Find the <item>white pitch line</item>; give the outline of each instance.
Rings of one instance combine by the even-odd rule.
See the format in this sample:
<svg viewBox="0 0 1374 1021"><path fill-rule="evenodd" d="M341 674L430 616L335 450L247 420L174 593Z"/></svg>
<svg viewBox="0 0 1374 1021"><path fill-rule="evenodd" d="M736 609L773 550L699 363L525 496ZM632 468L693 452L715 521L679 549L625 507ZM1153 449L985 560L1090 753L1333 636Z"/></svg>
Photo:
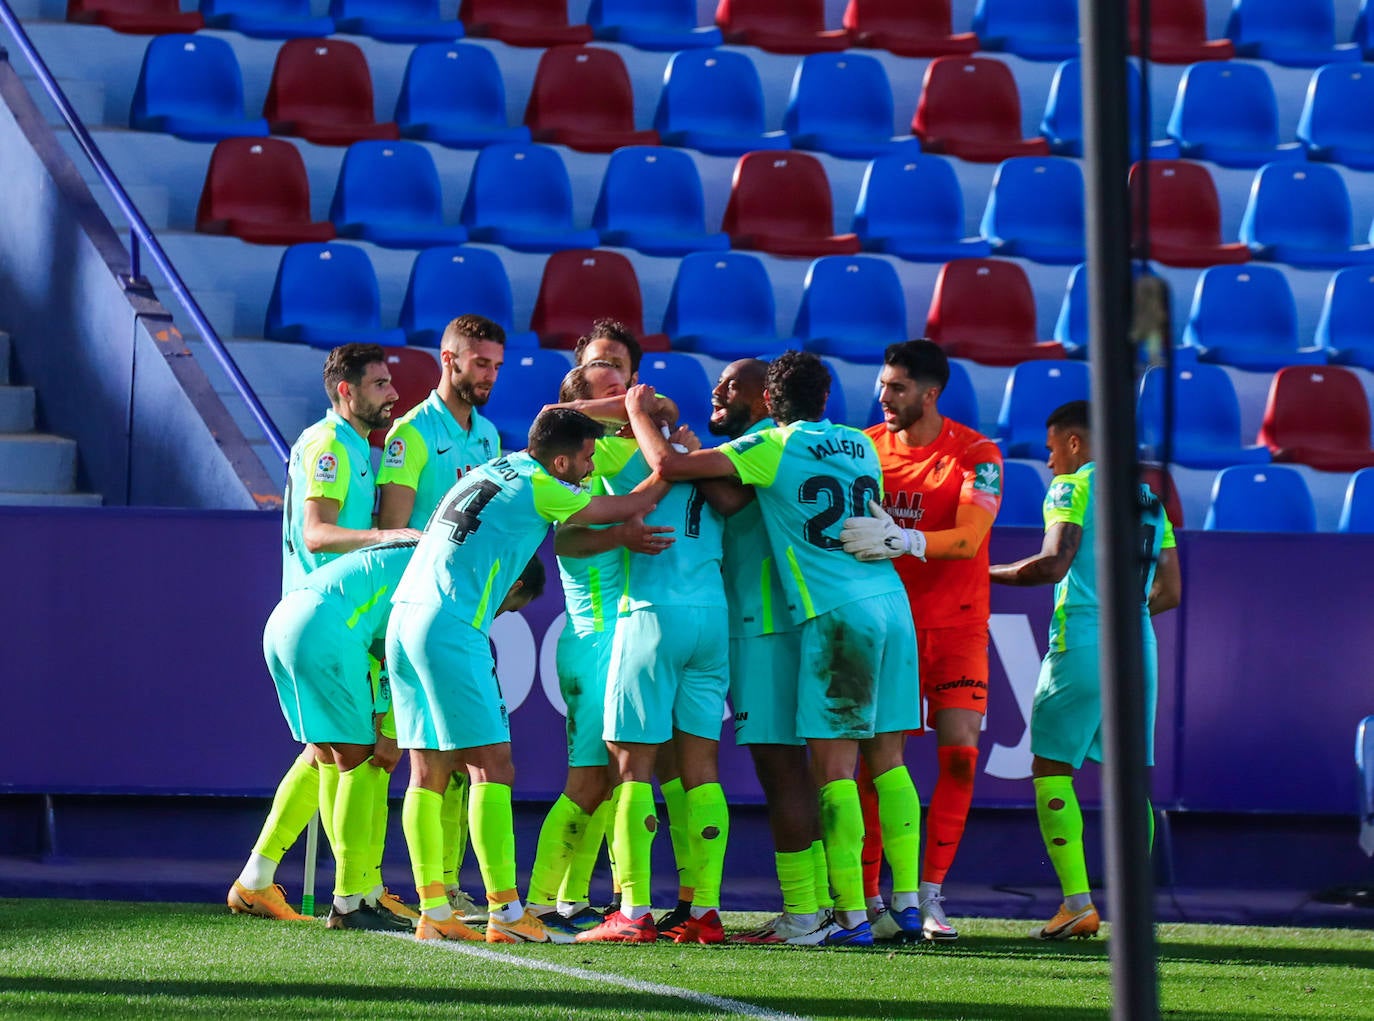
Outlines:
<svg viewBox="0 0 1374 1021"><path fill-rule="evenodd" d="M490 961L554 973L565 977L600 983L609 982L635 991L690 1001L719 1012L771 1021L807 1021L802 1017L733 999L662 984L644 981L612 973L607 973L535 959L513 956L463 942L451 941L416 941L402 934L381 933L391 938L407 939L430 947L459 953Z"/></svg>

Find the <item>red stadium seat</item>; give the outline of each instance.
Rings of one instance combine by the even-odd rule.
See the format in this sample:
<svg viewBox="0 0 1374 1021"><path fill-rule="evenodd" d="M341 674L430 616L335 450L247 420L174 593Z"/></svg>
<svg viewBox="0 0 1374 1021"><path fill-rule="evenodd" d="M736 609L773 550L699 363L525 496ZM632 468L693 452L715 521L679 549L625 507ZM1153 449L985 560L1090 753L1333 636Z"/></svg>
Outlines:
<svg viewBox="0 0 1374 1021"><path fill-rule="evenodd" d="M253 243L282 245L333 240L336 235L332 223L311 221L309 182L302 158L294 145L284 140L267 138L230 138L217 143L211 155L197 213L196 230L206 233L231 235Z"/></svg>
<svg viewBox="0 0 1374 1021"><path fill-rule="evenodd" d="M946 56L936 58L927 67L917 108L912 123L912 131L921 139L923 151L945 154L976 162L998 162L1014 156L1049 154L1049 142L1043 137L1025 138L1021 136L1021 102L1015 79L1007 64L993 58Z"/></svg>
<svg viewBox="0 0 1374 1021"><path fill-rule="evenodd" d="M293 39L281 44L263 110L274 134L296 135L320 145L347 145L359 140L394 140L400 137L397 123L375 121L372 79L364 53L355 44L331 39Z"/></svg>
<svg viewBox="0 0 1374 1021"><path fill-rule="evenodd" d="M1348 472L1374 466L1374 451L1371 447L1371 421L1368 397L1358 377L1352 371L1336 366L1291 366L1279 370L1272 380L1258 441L1270 448L1274 461L1304 464L1320 470Z"/></svg>
<svg viewBox="0 0 1374 1021"><path fill-rule="evenodd" d="M622 323L638 337L645 352L669 350L668 337L662 334L644 336L642 298L638 278L630 261L619 253L597 250L575 249L555 253L547 260L531 317L530 328L539 335L541 346L570 350L581 335L587 332L595 320L609 317Z"/></svg>
<svg viewBox="0 0 1374 1021"><path fill-rule="evenodd" d="M440 369L435 357L431 352L421 349L405 347L386 347L386 362L399 397L391 412L392 423L425 400L438 384L440 377ZM381 449L390 426L369 433L369 441L372 447Z"/></svg>
<svg viewBox="0 0 1374 1021"><path fill-rule="evenodd" d="M1129 176L1134 230L1133 248L1137 257L1153 259L1172 266L1203 267L1219 264L1237 264L1249 261L1250 253L1245 243L1222 243L1220 206L1216 188L1207 169L1200 164L1181 160L1152 160L1132 165ZM1148 196L1148 221L1145 237L1140 232L1147 219L1143 205ZM1148 170L1148 190L1144 174L1146 166Z"/></svg>
<svg viewBox="0 0 1374 1021"><path fill-rule="evenodd" d="M940 345L950 357L966 358L988 365L1011 366L1030 359L1064 358L1063 345L1056 341L1039 341L1034 297L1027 274L1017 263L994 259L957 259L945 264L938 274L927 317L926 336Z"/></svg>
<svg viewBox="0 0 1374 1021"><path fill-rule="evenodd" d="M755 152L742 155L735 168L730 196L721 226L736 248L755 249L781 255L812 257L836 254L855 254L862 248L857 234L834 235L833 206L828 177L816 157L794 152Z"/></svg>
<svg viewBox="0 0 1374 1021"><path fill-rule="evenodd" d="M1139 467L1140 481L1145 483L1162 501L1166 515L1175 530L1179 530L1185 527L1184 515L1178 489L1166 466L1154 463L1142 463Z"/></svg>
<svg viewBox="0 0 1374 1021"><path fill-rule="evenodd" d="M69 0L66 17L69 22L101 25L122 33L153 35L196 32L204 26L204 17L198 12L181 12L178 0Z"/></svg>
<svg viewBox="0 0 1374 1021"><path fill-rule="evenodd" d="M843 26L851 32L857 46L885 49L895 54L908 57L934 57L943 55L968 54L978 49L979 41L975 33L951 33L951 0L849 0L843 16Z"/></svg>
<svg viewBox="0 0 1374 1021"><path fill-rule="evenodd" d="M593 38L593 28L588 24L569 25L567 0L462 0L459 15L469 36L494 38L513 46L540 47L587 43Z"/></svg>
<svg viewBox="0 0 1374 1021"><path fill-rule="evenodd" d="M546 50L538 64L525 114L525 122L536 141L559 144L584 152L610 152L626 145L659 145L659 134L654 130L636 131L634 125L634 97L627 69L619 54L608 49L578 46L560 46Z"/></svg>
<svg viewBox="0 0 1374 1021"><path fill-rule="evenodd" d="M1167 64L1187 64L1210 60L1230 60L1235 54L1233 43L1228 39L1207 40L1207 13L1205 0L1150 0L1150 60ZM1141 54L1140 0L1130 0L1129 17L1131 53Z"/></svg>
<svg viewBox="0 0 1374 1021"><path fill-rule="evenodd" d="M850 45L850 34L844 29L829 31L825 29L825 0L719 0L715 17L727 43L755 46L776 53L803 54L841 51Z"/></svg>

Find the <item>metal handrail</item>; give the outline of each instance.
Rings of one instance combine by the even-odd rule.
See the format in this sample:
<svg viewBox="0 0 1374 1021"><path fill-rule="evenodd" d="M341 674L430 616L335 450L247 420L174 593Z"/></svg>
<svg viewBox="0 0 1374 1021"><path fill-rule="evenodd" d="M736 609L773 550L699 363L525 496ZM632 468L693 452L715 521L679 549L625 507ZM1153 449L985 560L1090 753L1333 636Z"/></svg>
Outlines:
<svg viewBox="0 0 1374 1021"><path fill-rule="evenodd" d="M36 74L39 82L62 116L77 142L128 221L131 233L130 245L131 279L138 279L139 247L141 242L213 355L227 373L234 388L246 403L250 412L283 463L289 459L289 446L174 266L144 218L137 209L22 27L7 0L0 0L0 20L10 32L16 45ZM1 46L0 55L8 58Z"/></svg>

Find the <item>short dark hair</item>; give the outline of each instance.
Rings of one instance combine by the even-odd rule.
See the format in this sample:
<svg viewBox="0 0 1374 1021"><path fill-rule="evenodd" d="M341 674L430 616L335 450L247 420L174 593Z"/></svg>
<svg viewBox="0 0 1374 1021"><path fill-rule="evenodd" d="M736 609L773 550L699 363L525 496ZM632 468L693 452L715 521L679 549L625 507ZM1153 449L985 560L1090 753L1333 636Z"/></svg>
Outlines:
<svg viewBox="0 0 1374 1021"><path fill-rule="evenodd" d="M1086 433L1090 431L1090 406L1088 400L1075 400L1063 404L1054 410L1048 417L1045 424L1047 429L1052 428L1070 432Z"/></svg>
<svg viewBox="0 0 1374 1021"><path fill-rule="evenodd" d="M361 383L368 365L375 363L386 363L385 348L377 344L361 343L349 343L334 348L329 353L323 366L323 383L332 405L338 400L337 388L341 381L355 386Z"/></svg>
<svg viewBox="0 0 1374 1021"><path fill-rule="evenodd" d="M884 365L902 368L913 381L934 384L943 393L950 378L949 360L944 351L935 343L923 338L890 344L884 352Z"/></svg>
<svg viewBox="0 0 1374 1021"><path fill-rule="evenodd" d="M546 466L557 456L574 454L579 451L587 439L596 440L604 435L603 426L585 414L569 408L552 407L541 411L532 424L528 436L529 454Z"/></svg>
<svg viewBox="0 0 1374 1021"><path fill-rule="evenodd" d="M531 601L541 596L545 592L547 576L545 566L537 553L524 568L518 579L521 584L520 593Z"/></svg>
<svg viewBox="0 0 1374 1021"><path fill-rule="evenodd" d="M470 313L458 316L448 323L440 340L440 348L448 347L461 349L470 341L488 341L505 345L506 337L504 328L494 321L484 316Z"/></svg>
<svg viewBox="0 0 1374 1021"><path fill-rule="evenodd" d="M823 418L832 381L829 371L819 357L809 352L789 350L772 360L769 364L765 380L769 408L774 419L781 425L800 420L818 421Z"/></svg>
<svg viewBox="0 0 1374 1021"><path fill-rule="evenodd" d="M586 348L595 340L604 339L619 343L627 349L630 361L631 375L637 374L642 359L643 349L631 330L621 322L608 318L595 320L590 331L579 338L574 348L574 361L580 364Z"/></svg>

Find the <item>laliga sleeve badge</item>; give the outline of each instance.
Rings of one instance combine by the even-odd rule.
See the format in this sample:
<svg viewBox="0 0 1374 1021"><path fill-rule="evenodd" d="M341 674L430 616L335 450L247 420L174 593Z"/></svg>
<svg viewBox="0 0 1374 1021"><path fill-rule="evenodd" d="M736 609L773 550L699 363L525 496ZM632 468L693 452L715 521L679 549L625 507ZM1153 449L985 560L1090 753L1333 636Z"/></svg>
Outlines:
<svg viewBox="0 0 1374 1021"><path fill-rule="evenodd" d="M318 482L336 482L338 477L338 459L333 453L326 452L317 459L314 471L314 480Z"/></svg>

